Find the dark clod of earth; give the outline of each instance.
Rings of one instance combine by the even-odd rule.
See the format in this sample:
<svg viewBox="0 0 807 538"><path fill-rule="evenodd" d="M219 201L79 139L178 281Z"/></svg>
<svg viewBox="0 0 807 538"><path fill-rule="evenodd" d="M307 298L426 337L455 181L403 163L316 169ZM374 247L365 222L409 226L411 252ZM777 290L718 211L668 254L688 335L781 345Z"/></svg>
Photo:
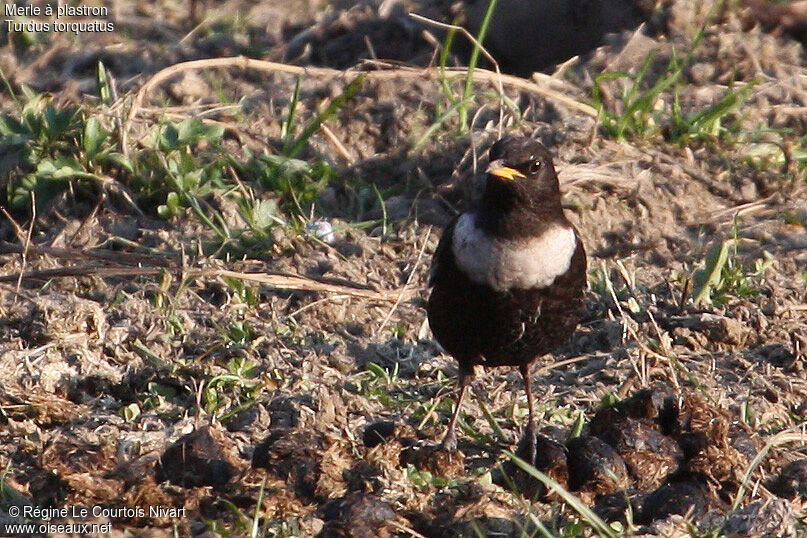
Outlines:
<svg viewBox="0 0 807 538"><path fill-rule="evenodd" d="M736 493L744 471L758 450L759 441L747 433L741 423L729 420L726 414L697 394L685 392L679 395L668 386L657 386L637 392L614 405L600 408L582 435L560 442L539 433L535 439L536 453L532 465L561 486L592 502L597 513L608 521L624 521L626 510L631 509L635 523L646 525L673 515L687 516L697 520L711 510L721 511L727 491ZM543 483L509 460L504 462L495 480L504 487L514 487L526 497L547 501L554 492ZM786 466L770 485L771 491L783 497L805 496L807 484L807 460L798 460ZM527 444L523 438L515 454L522 458L528 457Z"/></svg>
<svg viewBox="0 0 807 538"><path fill-rule="evenodd" d="M383 443L390 439L393 435L395 433L396 425L394 421L381 421L370 424L366 427L363 433L363 442L366 447L371 448Z"/></svg>
<svg viewBox="0 0 807 538"><path fill-rule="evenodd" d="M395 513L389 504L381 501L375 496L363 493L352 493L347 496L330 502L324 506L324 518L326 522L322 530L316 537L321 538L372 538L377 537L382 538L390 536L389 528L385 524L396 517Z"/></svg>
<svg viewBox="0 0 807 538"><path fill-rule="evenodd" d="M771 492L786 499L799 498L803 500L807 500L807 459L801 459L792 462L784 466L776 477L771 482L767 487Z"/></svg>
<svg viewBox="0 0 807 538"><path fill-rule="evenodd" d="M252 460L252 467L266 469L279 478L285 481L295 492L299 496L306 499L313 499L318 497L317 487L321 474L321 465L317 455L321 449L321 439L316 435L305 432L298 432L282 429L276 429L262 442L255 447Z"/></svg>
<svg viewBox="0 0 807 538"><path fill-rule="evenodd" d="M167 480L176 485L187 488L210 486L220 489L236 476L237 468L235 462L239 461L231 453L233 449L231 441L215 427L202 427L182 436L163 453L155 468L155 479L159 482Z"/></svg>

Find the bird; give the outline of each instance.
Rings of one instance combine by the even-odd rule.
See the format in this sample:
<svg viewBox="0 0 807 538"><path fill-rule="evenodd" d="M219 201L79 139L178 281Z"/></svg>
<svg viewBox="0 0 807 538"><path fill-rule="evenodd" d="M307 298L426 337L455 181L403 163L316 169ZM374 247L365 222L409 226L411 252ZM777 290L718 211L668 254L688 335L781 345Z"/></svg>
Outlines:
<svg viewBox="0 0 807 538"><path fill-rule="evenodd" d="M578 55L584 55L604 44L606 35L635 29L642 23L652 24L651 20L657 4L654 0L513 0L498 3L490 21L485 22L490 2L486 0L465 1L464 12L468 20L467 27L476 36L483 24L489 24L484 46L493 55L502 71L529 78L535 71L544 70Z"/></svg>
<svg viewBox="0 0 807 538"><path fill-rule="evenodd" d="M564 214L557 175L550 151L536 139L520 136L506 136L490 146L483 194L475 206L452 219L444 229L433 257L428 284L431 289L427 304L428 321L435 339L459 364L459 393L451 420L440 447L451 452L457 450L456 425L467 387L473 378L474 366L492 367L505 366L518 367L524 380L529 413L526 435L535 438L534 406L529 369L532 362L568 341L579 323L586 280L586 252L577 230Z"/></svg>

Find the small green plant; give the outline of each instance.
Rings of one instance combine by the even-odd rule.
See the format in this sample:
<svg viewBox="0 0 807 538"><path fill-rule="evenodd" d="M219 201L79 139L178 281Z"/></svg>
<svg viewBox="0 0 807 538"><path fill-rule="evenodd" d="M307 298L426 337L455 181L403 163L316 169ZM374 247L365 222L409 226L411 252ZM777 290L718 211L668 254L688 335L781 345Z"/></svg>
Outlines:
<svg viewBox="0 0 807 538"><path fill-rule="evenodd" d="M234 297L237 301L250 307L253 307L259 304L260 300L259 294L260 292L258 287L244 280L227 277L224 277L223 280L227 285Z"/></svg>
<svg viewBox="0 0 807 538"><path fill-rule="evenodd" d="M236 413L254 405L261 389L257 376L257 362L241 357L235 357L226 364L228 373L217 375L208 380L203 392L204 408L205 412L216 417L220 420L225 420Z"/></svg>
<svg viewBox="0 0 807 538"><path fill-rule="evenodd" d="M153 409L159 412L164 411L169 408L174 404L178 403L178 393L176 388L168 385L152 381L147 384L147 390L148 396L143 404L146 409Z"/></svg>
<svg viewBox="0 0 807 538"><path fill-rule="evenodd" d="M310 208L315 204L318 193L338 176L330 165L323 161L308 162L303 160L279 155L267 155L249 156L245 162L233 162L234 167L242 177L248 177L269 191L274 192L279 199L274 205L284 212L305 217L310 212ZM242 213L248 215L257 226L260 221L269 225L283 219L276 213L270 213L271 206L267 205L256 211L255 205L246 205Z"/></svg>
<svg viewBox="0 0 807 538"><path fill-rule="evenodd" d="M359 75L346 86L342 93L332 100L326 105L307 123L298 137L292 141L290 137L291 133L291 124L286 132L287 138L287 142L283 152L284 155L290 158L296 157L308 143L311 136L319 130L320 126L344 106L346 102L352 98L362 86L366 76L364 75Z"/></svg>
<svg viewBox="0 0 807 538"><path fill-rule="evenodd" d="M23 87L23 101L18 118L8 113L0 116L0 153L3 157L0 161L0 184L13 211L21 212L31 207L32 200L36 201L36 213L41 213L58 196L72 186L74 192L96 191L109 182L108 176L122 170L129 173L132 169L131 162L116 150L108 132L95 117L89 117L72 107L59 107L53 104L50 98Z"/></svg>
<svg viewBox="0 0 807 538"><path fill-rule="evenodd" d="M419 489L427 489L430 487L441 488L449 485L449 480L443 477L433 475L431 472L423 470L418 470L411 464L407 466L405 474L408 479Z"/></svg>
<svg viewBox="0 0 807 538"><path fill-rule="evenodd" d="M733 238L714 245L707 254L702 267L694 273L692 295L695 306L718 304L724 304L734 297L750 297L760 294L755 282L774 262L773 257L767 253L755 261L752 267L745 267L738 258L737 251L738 238Z"/></svg>
<svg viewBox="0 0 807 538"><path fill-rule="evenodd" d="M593 106L599 111L602 128L609 137L622 141L630 137L646 139L657 134L660 129L657 117L660 95L675 84L681 76L684 66L674 53L663 74L647 89L643 88L656 56L656 51L652 50L645 58L636 75L623 72L613 72L603 73L596 77L592 90ZM602 86L605 81L620 80L627 80L628 84L624 85L619 101L621 108L612 110L607 107Z"/></svg>
<svg viewBox="0 0 807 538"><path fill-rule="evenodd" d="M224 332L224 337L232 344L236 346L244 347L251 343L256 338L257 334L252 325L245 321L235 321L228 326Z"/></svg>
<svg viewBox="0 0 807 538"><path fill-rule="evenodd" d="M755 80L740 87L731 89L716 103L702 110L685 116L681 109L679 93L676 89L672 106L671 117L671 125L666 135L668 141L683 144L696 140L703 141L708 141L720 138L730 130L723 124L724 118L742 106L752 94L753 89L759 82Z"/></svg>
<svg viewBox="0 0 807 538"><path fill-rule="evenodd" d="M791 161L795 163L798 170L803 171L807 166L807 136L793 138L793 131L789 129L775 129L765 128L748 132L745 141L749 144L743 155L744 160L756 169L765 169L775 167L780 168L785 166ZM793 178L802 181L807 180L802 173L802 178Z"/></svg>
<svg viewBox="0 0 807 538"><path fill-rule="evenodd" d="M480 93L474 93L474 73L479 63L482 46L497 6L497 0L490 0L488 4L476 37L471 39L473 45L466 69L462 75L454 77L449 76L448 64L459 27L454 25L449 29L440 51L439 60L441 92L446 103L437 102L434 107L435 119L422 135L413 141L411 151L416 152L420 149L453 118L457 117L456 133L461 134L468 134L471 105L476 102L481 95L499 100L504 108L505 104L513 113L515 117L521 117L521 112L517 103L506 96L500 91L495 94L486 92ZM452 87L454 81L461 82L461 89Z"/></svg>
<svg viewBox="0 0 807 538"><path fill-rule="evenodd" d="M375 363L371 362L366 365L368 374L371 374L370 378L370 382L382 382L388 386L392 386L398 382L398 373L399 367L397 363L396 363L391 371L388 369L382 367Z"/></svg>
<svg viewBox="0 0 807 538"><path fill-rule="evenodd" d="M685 115L681 108L680 89L682 74L694 57L694 53L704 35L705 24L694 37L690 50L683 58L673 50L671 58L660 75L651 83L651 70L654 65L657 53L654 49L648 53L635 75L624 72L607 72L596 77L592 89L592 104L598 110L602 128L606 135L617 140L637 139L644 140L662 134L668 142L685 144L694 140L709 141L720 137L728 131L722 121L742 105L749 97L757 82L753 81L730 90L714 104L696 112ZM613 109L607 105L603 88L605 81L626 81ZM673 94L671 99L665 99L662 95L671 90Z"/></svg>
<svg viewBox="0 0 807 538"><path fill-rule="evenodd" d="M260 234L265 234L269 227L277 223L286 223L279 214L278 209L296 216L307 216L314 205L318 194L323 188L338 177L331 165L321 159L310 162L297 158L308 144L311 136L349 100L359 91L365 78L362 74L349 83L343 92L320 109L315 116L303 126L299 135L295 136L300 90L299 79L291 98L288 112L281 126L282 151L279 155L269 154L254 156L247 150L245 160L231 158L230 163L240 176L255 182L278 197L278 202L258 201L243 201L242 214L252 229Z"/></svg>
<svg viewBox="0 0 807 538"><path fill-rule="evenodd" d="M214 224L208 215L216 212L203 210L204 198L216 188L223 189L225 185L222 178L223 159L215 150L201 156L192 149L200 143L218 148L224 133L223 127L216 125L208 125L197 118L191 118L178 123L167 122L154 128L144 143L151 151L148 156L149 165L144 172L148 178L146 182L153 191L152 195L157 196L162 192L166 202L158 206L157 212L162 218L169 219L176 217L187 207L192 208L199 218L220 236L225 235L218 225Z"/></svg>
<svg viewBox="0 0 807 538"><path fill-rule="evenodd" d="M30 212L34 202L36 215L43 215L58 197L68 192L70 197L96 200L103 189L119 195L139 212L141 207L169 221L191 211L215 236L219 243L211 245L213 251L239 254L261 252L272 246L271 228L296 222L288 216L304 217L311 213L319 193L328 183L339 179L331 165L321 159L302 160L299 156L308 145L311 136L359 90L365 77L360 76L347 85L343 93L327 103L307 122L298 126L299 85L295 90L282 130L283 147L279 155L252 156L248 151L235 156L223 148L225 130L220 124L193 118L177 121L162 121L145 136L137 153L128 158L118 151L120 140L113 121L108 123L99 112L113 104L113 89L107 70L99 62L96 72L96 85L101 106L95 111L55 105L50 98L23 87L18 97L5 79L7 90L18 103L19 113L0 114L0 191L4 202L15 214ZM229 203L236 207L243 220L243 227L224 217ZM256 196L255 190L272 192L271 197Z"/></svg>

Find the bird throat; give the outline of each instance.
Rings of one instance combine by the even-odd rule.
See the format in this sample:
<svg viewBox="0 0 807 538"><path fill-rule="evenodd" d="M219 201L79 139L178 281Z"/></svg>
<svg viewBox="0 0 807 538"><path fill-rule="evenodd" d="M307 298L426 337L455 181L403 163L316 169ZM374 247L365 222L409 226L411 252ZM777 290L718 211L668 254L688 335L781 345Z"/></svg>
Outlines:
<svg viewBox="0 0 807 538"><path fill-rule="evenodd" d="M559 197L550 196L546 199L541 199L538 193L522 192L514 185L494 180L488 182L481 200L477 217L477 225L490 236L511 239L531 237L537 236L552 223L556 221L566 222L560 203Z"/></svg>

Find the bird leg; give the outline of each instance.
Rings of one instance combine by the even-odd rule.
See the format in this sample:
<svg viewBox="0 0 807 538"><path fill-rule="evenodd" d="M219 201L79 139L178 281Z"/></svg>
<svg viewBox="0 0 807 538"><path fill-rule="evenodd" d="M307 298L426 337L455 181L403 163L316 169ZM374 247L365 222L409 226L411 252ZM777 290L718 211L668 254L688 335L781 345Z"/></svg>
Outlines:
<svg viewBox="0 0 807 538"><path fill-rule="evenodd" d="M441 448L447 451L452 452L457 449L456 428L457 421L468 384L472 378L472 373L461 367L459 373L459 395L456 403L454 412L444 438L440 445Z"/></svg>
<svg viewBox="0 0 807 538"><path fill-rule="evenodd" d="M529 454L530 458L529 463L533 465L536 454L536 441L535 437L536 433L534 415L534 404L530 380L529 363L520 364L520 371L524 381L528 407L528 424L525 433L528 439Z"/></svg>

